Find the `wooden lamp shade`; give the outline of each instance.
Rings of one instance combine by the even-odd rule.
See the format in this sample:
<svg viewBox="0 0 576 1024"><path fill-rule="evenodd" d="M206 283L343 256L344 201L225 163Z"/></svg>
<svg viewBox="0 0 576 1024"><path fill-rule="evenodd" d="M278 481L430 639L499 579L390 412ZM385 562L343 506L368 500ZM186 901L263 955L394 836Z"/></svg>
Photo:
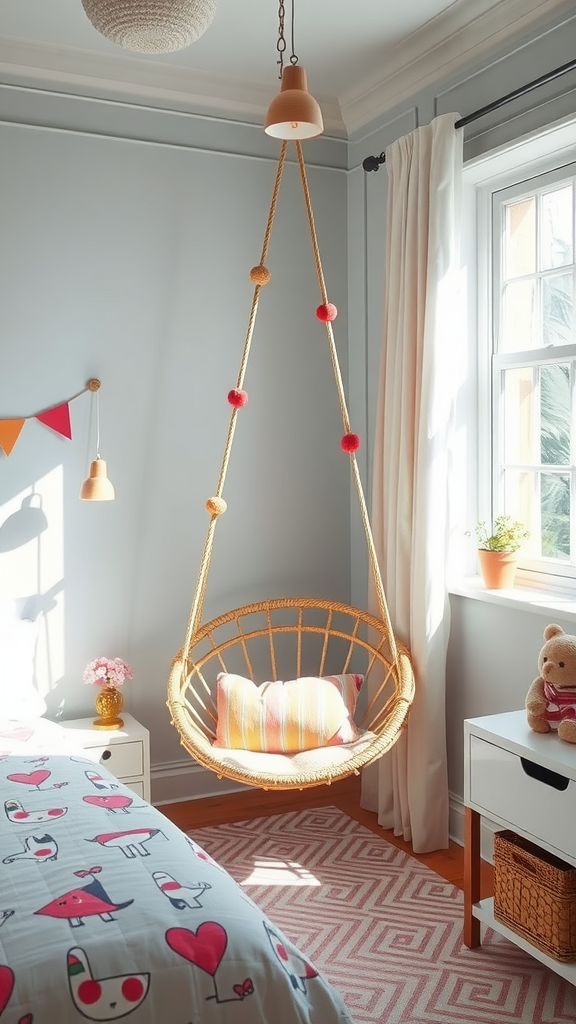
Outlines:
<svg viewBox="0 0 576 1024"><path fill-rule="evenodd" d="M273 137L288 140L298 140L316 137L323 132L323 119L319 104L307 90L306 71L298 65L287 65L283 69L280 91L272 101L268 109L264 124L265 133Z"/></svg>
<svg viewBox="0 0 576 1024"><path fill-rule="evenodd" d="M98 457L91 463L89 476L82 485L79 497L83 500L95 501L114 500L115 496L115 490L113 485L107 476L107 470L106 461Z"/></svg>

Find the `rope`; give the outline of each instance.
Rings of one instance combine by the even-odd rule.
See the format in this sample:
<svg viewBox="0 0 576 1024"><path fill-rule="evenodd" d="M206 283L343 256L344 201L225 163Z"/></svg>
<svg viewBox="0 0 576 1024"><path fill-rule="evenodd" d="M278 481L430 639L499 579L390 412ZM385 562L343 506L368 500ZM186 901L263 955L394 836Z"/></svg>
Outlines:
<svg viewBox="0 0 576 1024"><path fill-rule="evenodd" d="M392 662L397 662L398 651L387 605L356 456L353 450L350 454L351 469L355 484L381 619L387 627ZM212 513L209 525L188 623L183 651L182 671L186 674L186 663L193 637L200 626L217 521L220 511ZM327 304L328 300L303 156L301 143L296 141L296 145L301 181L309 226L319 288L323 304ZM255 270L264 271L277 205L288 142L283 141L280 153L263 242L260 264ZM331 321L325 322L331 359L345 433L352 432ZM258 282L255 286L237 381L237 389L241 389L244 381L256 318L262 284ZM221 499L228 467L239 408L234 406L231 415L215 498Z"/></svg>
<svg viewBox="0 0 576 1024"><path fill-rule="evenodd" d="M396 643L391 623L378 561L376 554L366 503L355 453L350 451L351 470L354 478L371 568L381 617L388 628L392 660L396 662L397 656ZM319 287L323 303L327 304L328 300L307 179L301 143L296 141L299 167L309 226ZM327 321L325 325L327 333L332 364L338 394L345 433L350 433L351 427L331 321Z"/></svg>
<svg viewBox="0 0 576 1024"><path fill-rule="evenodd" d="M209 524L187 628L183 656L188 657L192 637L201 623L202 613L215 532L216 524L219 514L213 513ZM278 161L276 175L261 252L260 267L264 267L269 247L287 149L288 141L283 141ZM236 386L240 390L243 384L247 366L262 284L256 283L254 290L253 297ZM215 496L220 499L222 495L236 426L238 407L234 407L231 413L227 437Z"/></svg>

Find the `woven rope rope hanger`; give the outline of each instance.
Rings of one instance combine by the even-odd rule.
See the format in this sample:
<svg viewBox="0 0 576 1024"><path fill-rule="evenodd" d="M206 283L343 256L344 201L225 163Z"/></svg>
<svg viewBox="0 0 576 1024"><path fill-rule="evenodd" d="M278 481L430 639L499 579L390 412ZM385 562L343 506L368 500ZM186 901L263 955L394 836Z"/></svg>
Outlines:
<svg viewBox="0 0 576 1024"><path fill-rule="evenodd" d="M355 453L360 442L352 432L332 327L336 309L328 302L301 144L295 143L322 304L320 318L324 320L345 433L340 446L348 452L363 525L380 617L335 601L300 598L273 599L239 607L201 625L201 620L217 521L227 507L223 494L238 414L247 399L243 388L261 290L271 277L266 264L288 143L282 142L260 261L249 273L255 286L236 387L228 396L232 408L216 493L205 503L210 519L184 642L172 663L167 692L167 705L183 746L200 764L222 777L265 789L301 789L332 782L356 773L390 749L404 726L414 694L414 677L409 652L394 637ZM254 681L265 652L268 667L263 679L278 679L278 662L287 642L291 642L296 660L292 677L356 672L373 681L358 724L361 738L350 743L285 754L228 749L215 746L217 715L215 693L217 672L239 671L238 663ZM315 664L312 671L307 649L314 648ZM340 660L336 667L332 655L335 646Z"/></svg>

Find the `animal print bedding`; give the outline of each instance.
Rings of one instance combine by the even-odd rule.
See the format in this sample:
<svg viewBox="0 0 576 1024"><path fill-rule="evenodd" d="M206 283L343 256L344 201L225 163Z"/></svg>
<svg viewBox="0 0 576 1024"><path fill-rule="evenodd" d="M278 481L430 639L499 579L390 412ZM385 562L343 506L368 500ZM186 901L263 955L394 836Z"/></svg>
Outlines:
<svg viewBox="0 0 576 1024"><path fill-rule="evenodd" d="M0 1024L78 1024L89 1021L114 1021L130 1016L133 1024L351 1024L351 1016L332 987L244 893L232 878L194 841L100 766L78 754L0 755Z"/></svg>

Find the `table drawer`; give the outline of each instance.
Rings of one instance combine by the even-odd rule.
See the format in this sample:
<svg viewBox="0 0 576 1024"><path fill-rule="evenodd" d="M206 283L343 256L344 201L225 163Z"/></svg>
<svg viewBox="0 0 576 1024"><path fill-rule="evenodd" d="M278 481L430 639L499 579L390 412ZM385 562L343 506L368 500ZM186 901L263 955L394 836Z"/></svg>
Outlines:
<svg viewBox="0 0 576 1024"><path fill-rule="evenodd" d="M576 853L574 822L576 818L576 780L545 769L539 764L471 734L470 739L470 803L488 817L500 818L511 829L517 828L531 836L543 839L562 854L573 857Z"/></svg>
<svg viewBox="0 0 576 1024"><path fill-rule="evenodd" d="M142 741L129 741L131 742L96 745L91 747L87 753L96 759L119 779L142 776L144 771L144 751Z"/></svg>
<svg viewBox="0 0 576 1024"><path fill-rule="evenodd" d="M143 780L130 780L125 783L126 786L140 797L145 798L144 785Z"/></svg>

